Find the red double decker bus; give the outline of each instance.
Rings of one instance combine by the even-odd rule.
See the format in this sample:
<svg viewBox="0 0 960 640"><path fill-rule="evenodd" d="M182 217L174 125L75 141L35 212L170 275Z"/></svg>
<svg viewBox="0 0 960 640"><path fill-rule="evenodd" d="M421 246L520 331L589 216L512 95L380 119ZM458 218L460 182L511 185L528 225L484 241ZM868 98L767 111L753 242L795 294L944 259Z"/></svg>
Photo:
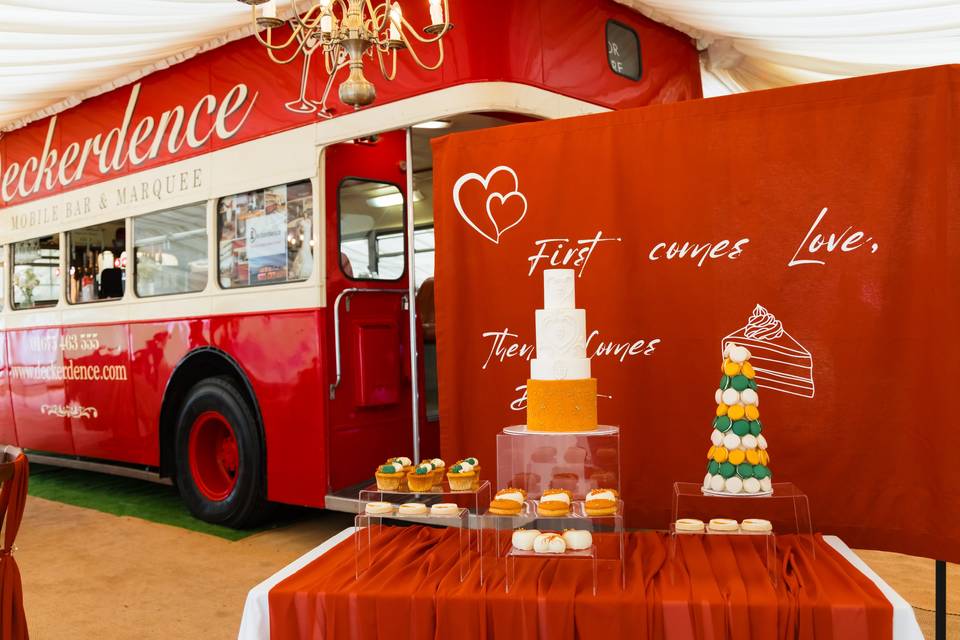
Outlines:
<svg viewBox="0 0 960 640"><path fill-rule="evenodd" d="M452 8L456 28L446 36L446 62L430 73L401 63L395 82L377 81L378 102L357 112L340 105L329 119L309 109L326 79L294 65L275 65L252 37L235 41L0 137L0 297L0 440L28 449L35 461L121 473L175 484L196 517L233 526L249 525L262 516L267 502L334 508L389 455L433 456L439 453L433 305L433 207L431 138L445 133L701 97L698 54L689 38L610 0L504 0L493 13L482 0L459 0ZM404 9L415 23L428 7Z"/></svg>

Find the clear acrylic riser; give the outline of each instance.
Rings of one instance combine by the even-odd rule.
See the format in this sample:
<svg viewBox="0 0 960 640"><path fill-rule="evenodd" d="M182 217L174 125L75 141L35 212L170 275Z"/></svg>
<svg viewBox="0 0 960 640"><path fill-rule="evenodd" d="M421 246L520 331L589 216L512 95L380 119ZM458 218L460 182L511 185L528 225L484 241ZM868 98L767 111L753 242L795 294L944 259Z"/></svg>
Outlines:
<svg viewBox="0 0 960 640"><path fill-rule="evenodd" d="M355 539L356 579L376 565L378 559L390 556L392 549L389 541L385 539L384 533L387 528L410 524L431 525L457 529L459 580L464 581L476 556L472 550L470 539L469 514L468 509L460 509L456 515L444 516L423 515L419 516L383 515L370 515L364 514L355 516Z"/></svg>
<svg viewBox="0 0 960 640"><path fill-rule="evenodd" d="M497 437L497 486L502 489L508 487L525 489L528 498L538 498L546 489L567 489L575 499L582 499L590 490L599 488L620 489L620 436L618 427L601 426L594 432L533 432L520 425L504 429Z"/></svg>
<svg viewBox="0 0 960 640"><path fill-rule="evenodd" d="M593 564L593 594L597 592L598 568L619 574L618 584L624 589L626 583L625 538L623 519L623 504L620 500L616 514L608 516L589 516L585 514L582 501L573 502L568 516L542 516L537 513L535 501L529 500L524 503L520 514L505 516L487 512L479 518L481 547L480 554L481 585L501 566L506 572L505 586L508 593L512 585L516 563L536 559L590 559ZM512 532L520 528L559 533L567 529L586 530L593 534L593 548L588 551L569 551L562 554L545 554L521 551L512 546Z"/></svg>
<svg viewBox="0 0 960 640"><path fill-rule="evenodd" d="M470 490L455 490L451 489L448 482L444 481L439 485L428 490L419 492L407 490L387 491L379 489L375 483L359 492L359 513L364 513L366 502L389 502L395 504L401 504L411 502L420 502L429 506L438 503L454 503L474 514L481 514L488 508L492 495L492 487L490 482L486 480L481 480L478 486Z"/></svg>
<svg viewBox="0 0 960 640"><path fill-rule="evenodd" d="M521 550L511 547L507 553L506 564L505 592L509 593L512 586L516 584L516 562L531 559L537 559L541 560L553 558L588 560L591 562L592 574L592 594L596 597L598 588L598 559L596 545L585 550L567 551L562 554L547 554Z"/></svg>
<svg viewBox="0 0 960 640"><path fill-rule="evenodd" d="M675 582L677 577L675 573L677 565L674 561L682 538L697 536L735 536L739 539L748 541L754 545L757 551L764 559L764 563L768 574L773 584L777 585L779 570L778 572L776 537L773 532L753 532L740 530L729 532L722 532L712 531L707 528L700 532L678 531L672 522L670 528L670 536L668 554L670 570L669 576L671 583ZM707 524L708 520L703 521Z"/></svg>
<svg viewBox="0 0 960 640"><path fill-rule="evenodd" d="M359 492L359 500L358 511L362 516L365 512L366 504L370 502L387 502L398 505L406 503L424 503L429 510L431 505L441 503L453 503L466 510L468 514L480 515L486 511L492 498L492 487L489 481L481 480L477 488L469 490L452 490L446 480L442 484L427 491L418 492L406 490L402 491L383 491L374 484ZM439 524L435 517L423 516L406 517L407 521L422 524ZM474 548L479 552L480 548L479 535L469 534L473 539Z"/></svg>
<svg viewBox="0 0 960 640"><path fill-rule="evenodd" d="M741 521L748 518L761 518L773 523L773 534L795 534L803 540L814 556L816 547L808 497L791 482L772 483L772 495L730 494L725 495L703 494L701 483L675 482L673 489L672 512L672 524L682 518L693 518L702 520L707 523L714 518L726 518Z"/></svg>

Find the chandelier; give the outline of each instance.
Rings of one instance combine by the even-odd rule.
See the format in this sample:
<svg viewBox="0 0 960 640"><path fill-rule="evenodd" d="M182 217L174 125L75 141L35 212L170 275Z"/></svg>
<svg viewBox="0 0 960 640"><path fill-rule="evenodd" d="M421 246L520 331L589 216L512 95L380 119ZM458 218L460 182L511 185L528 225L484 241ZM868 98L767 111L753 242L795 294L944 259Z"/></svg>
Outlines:
<svg viewBox="0 0 960 640"><path fill-rule="evenodd" d="M301 113L319 112L323 117L332 117L333 111L326 105L329 94L339 72L346 67L350 73L338 88L340 100L356 109L374 103L377 88L364 76L364 58L377 61L383 77L389 81L396 77L398 52L407 51L418 66L427 70L438 70L444 61L443 38L453 26L449 21L448 0L428 0L430 24L423 28L424 36L405 19L399 2L388 0L310 0L311 5L306 12L301 12L297 0L292 1L293 17L286 21L278 17L277 0L238 0L251 6L255 37L266 49L273 62L286 65L303 55L303 67L299 99L285 104L289 110ZM316 101L305 97L312 56L321 52L328 77L321 101ZM415 49L415 45L425 47L437 45L438 53L435 64L426 64ZM288 37L275 40L274 30L289 23L291 31ZM265 36L259 32L265 28Z"/></svg>

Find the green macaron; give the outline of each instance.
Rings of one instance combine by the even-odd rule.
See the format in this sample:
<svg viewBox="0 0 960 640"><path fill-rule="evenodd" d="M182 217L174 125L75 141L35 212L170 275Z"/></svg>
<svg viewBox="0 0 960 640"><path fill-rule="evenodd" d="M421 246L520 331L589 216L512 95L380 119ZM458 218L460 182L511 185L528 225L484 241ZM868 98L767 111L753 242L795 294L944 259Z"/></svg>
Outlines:
<svg viewBox="0 0 960 640"><path fill-rule="evenodd" d="M742 437L747 434L750 430L749 422L745 420L738 420L733 423L733 432L738 436Z"/></svg>

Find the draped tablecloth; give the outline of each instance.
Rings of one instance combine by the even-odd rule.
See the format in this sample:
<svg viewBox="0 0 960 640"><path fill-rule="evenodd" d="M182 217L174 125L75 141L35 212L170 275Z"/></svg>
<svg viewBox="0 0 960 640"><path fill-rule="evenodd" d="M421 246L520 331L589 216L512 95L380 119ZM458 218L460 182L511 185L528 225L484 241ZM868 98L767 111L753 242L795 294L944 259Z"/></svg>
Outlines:
<svg viewBox="0 0 960 640"><path fill-rule="evenodd" d="M763 556L749 540L725 536L682 536L677 554L671 559L667 534L649 532L627 533L626 552L628 571L626 590L617 589L615 571L601 571L598 595L593 596L589 561L566 559L524 559L517 564L517 582L509 594L504 591L504 571L498 568L481 587L476 565L462 584L457 570L458 544L456 531L418 527L391 527L386 530L388 550L360 580L355 580L355 549L348 530L339 535L339 544L318 548L249 594L240 633L241 640L257 638L470 638L738 638L763 640L776 638L901 639L922 637L910 607L863 564L836 538L815 537L816 553L811 555L809 541L787 536L777 536L779 581L774 586L767 573ZM265 600L269 607L269 619L264 621Z"/></svg>

